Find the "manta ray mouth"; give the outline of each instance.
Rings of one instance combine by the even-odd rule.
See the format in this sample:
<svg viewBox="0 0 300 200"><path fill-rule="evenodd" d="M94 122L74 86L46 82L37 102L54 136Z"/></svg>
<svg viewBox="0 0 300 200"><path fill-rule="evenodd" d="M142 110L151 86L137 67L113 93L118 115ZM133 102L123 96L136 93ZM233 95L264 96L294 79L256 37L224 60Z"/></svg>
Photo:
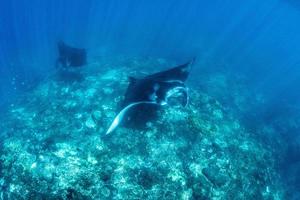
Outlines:
<svg viewBox="0 0 300 200"><path fill-rule="evenodd" d="M184 105L183 104L184 108L188 103L188 89L185 87L175 87L171 89L166 93L166 95L165 100L161 102L153 101L141 101L132 103L127 106L121 110L118 114L114 119L112 123L106 132L106 136L107 135L114 131L119 125L128 111L134 107L138 105L145 104L159 105L162 106L168 105L168 100L172 97L176 96L179 94L184 94L186 99Z"/></svg>
<svg viewBox="0 0 300 200"><path fill-rule="evenodd" d="M188 103L189 99L188 93L188 89L185 87L175 87L171 89L167 92L165 100L166 104L170 104L169 103L170 98L174 98L174 97L176 98L180 96L180 95L184 95L184 101L183 106L186 107Z"/></svg>

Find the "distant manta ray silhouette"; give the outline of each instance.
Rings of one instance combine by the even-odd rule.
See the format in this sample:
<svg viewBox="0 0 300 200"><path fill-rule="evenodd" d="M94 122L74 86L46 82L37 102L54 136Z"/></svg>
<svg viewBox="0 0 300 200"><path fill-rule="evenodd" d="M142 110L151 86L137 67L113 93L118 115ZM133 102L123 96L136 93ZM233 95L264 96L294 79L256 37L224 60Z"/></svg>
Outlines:
<svg viewBox="0 0 300 200"><path fill-rule="evenodd" d="M133 77L129 77L129 85L125 94L124 100L121 106L121 110L114 119L107 131L106 134L109 134L115 130L120 124L124 119L124 115L130 115L130 111L132 111L136 108L135 113L142 110L137 108L142 105L148 107L152 105L157 106L162 106L167 105L170 97L180 94L183 95L184 99L183 106L187 106L189 97L187 88L184 83L189 75L191 68L195 60L195 58L189 62L182 65L177 66L170 69L147 76L143 78L139 79ZM149 113L142 113L145 115L149 115ZM130 116L127 118L130 119Z"/></svg>
<svg viewBox="0 0 300 200"><path fill-rule="evenodd" d="M86 59L87 55L86 50L82 48L78 48L72 47L68 45L64 42L63 41L59 41L57 44L59 56L56 61L56 66L57 68L61 66L60 65L64 68L69 67L79 67L85 65L86 65Z"/></svg>

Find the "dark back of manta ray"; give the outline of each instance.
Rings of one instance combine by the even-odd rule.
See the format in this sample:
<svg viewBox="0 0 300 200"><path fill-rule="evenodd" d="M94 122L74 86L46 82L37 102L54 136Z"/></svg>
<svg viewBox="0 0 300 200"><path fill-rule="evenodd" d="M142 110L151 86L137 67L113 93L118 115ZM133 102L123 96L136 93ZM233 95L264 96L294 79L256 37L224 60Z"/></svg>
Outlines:
<svg viewBox="0 0 300 200"><path fill-rule="evenodd" d="M59 55L56 61L56 68L58 68L59 69L58 74L58 78L63 81L68 82L81 81L85 79L79 71L74 71L69 68L76 68L81 66L86 65L87 59L86 50L84 49L72 47L68 45L62 41L59 41L57 45Z"/></svg>
<svg viewBox="0 0 300 200"><path fill-rule="evenodd" d="M58 47L59 57L57 61L59 65L60 64L64 67L78 67L82 66L86 64L86 51L85 49L72 47L61 41L59 42L58 43Z"/></svg>
<svg viewBox="0 0 300 200"><path fill-rule="evenodd" d="M169 81L178 80L184 82L187 78L189 74L190 70L191 63L194 62L194 58L193 60L189 62L172 68L161 72L155 73L151 75L146 76L145 79L150 79L158 81Z"/></svg>
<svg viewBox="0 0 300 200"><path fill-rule="evenodd" d="M152 92L152 87L153 83L157 82L168 81L180 81L184 82L187 78L190 70L190 61L188 63L174 67L170 69L147 76L142 79L136 79L131 77L130 79L129 85L125 94L124 100L120 106L119 111L131 103L139 101L147 101L147 91ZM130 128L139 129L145 129L147 122L155 122L159 117L160 112L162 108L160 105L150 104L140 104L133 107L128 111L124 117L123 121L121 122L122 126Z"/></svg>

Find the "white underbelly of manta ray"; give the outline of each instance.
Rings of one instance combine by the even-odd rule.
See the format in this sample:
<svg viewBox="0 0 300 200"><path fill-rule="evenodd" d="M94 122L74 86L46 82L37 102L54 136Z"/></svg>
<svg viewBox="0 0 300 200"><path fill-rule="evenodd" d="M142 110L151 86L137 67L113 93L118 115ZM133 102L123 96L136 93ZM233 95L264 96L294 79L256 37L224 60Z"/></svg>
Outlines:
<svg viewBox="0 0 300 200"><path fill-rule="evenodd" d="M187 63L170 69L165 71L160 72L147 76L142 79L131 78L131 80L126 93L124 101L128 101L127 105L122 109L114 119L112 123L106 132L106 134L109 134L115 130L120 124L124 117L130 109L134 109L138 105L144 104L155 105L159 105L161 106L168 105L168 99L178 94L185 94L185 102L184 106L186 106L188 102L188 91L184 83L187 78L190 71L191 66L194 62L194 58L192 61ZM137 94L142 94L140 95L146 96L145 99L135 101ZM130 96L131 93L134 93L133 97ZM149 95L145 95L146 92Z"/></svg>

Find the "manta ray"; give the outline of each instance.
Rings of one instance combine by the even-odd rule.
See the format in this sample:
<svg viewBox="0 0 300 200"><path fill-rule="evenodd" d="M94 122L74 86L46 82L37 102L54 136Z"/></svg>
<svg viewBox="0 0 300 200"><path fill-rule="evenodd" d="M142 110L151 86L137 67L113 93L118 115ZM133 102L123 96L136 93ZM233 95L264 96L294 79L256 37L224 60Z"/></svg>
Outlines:
<svg viewBox="0 0 300 200"><path fill-rule="evenodd" d="M115 130L126 117L127 122L133 119L138 120L146 118L153 114L153 111L156 111L159 107L167 105L170 98L178 95L182 95L184 97L183 106L187 106L189 97L188 94L188 90L184 82L185 82L189 75L190 71L195 59L192 59L191 61L164 71L163 71L146 76L142 78L129 77L129 84L125 94L123 102L122 102L120 111L114 119L107 131L106 134L109 134ZM136 116L134 119L134 114Z"/></svg>
<svg viewBox="0 0 300 200"><path fill-rule="evenodd" d="M59 67L60 65L64 68L69 67L77 67L82 66L86 64L86 51L85 49L72 47L68 45L62 41L59 41L57 44L59 56L56 62L56 67Z"/></svg>

